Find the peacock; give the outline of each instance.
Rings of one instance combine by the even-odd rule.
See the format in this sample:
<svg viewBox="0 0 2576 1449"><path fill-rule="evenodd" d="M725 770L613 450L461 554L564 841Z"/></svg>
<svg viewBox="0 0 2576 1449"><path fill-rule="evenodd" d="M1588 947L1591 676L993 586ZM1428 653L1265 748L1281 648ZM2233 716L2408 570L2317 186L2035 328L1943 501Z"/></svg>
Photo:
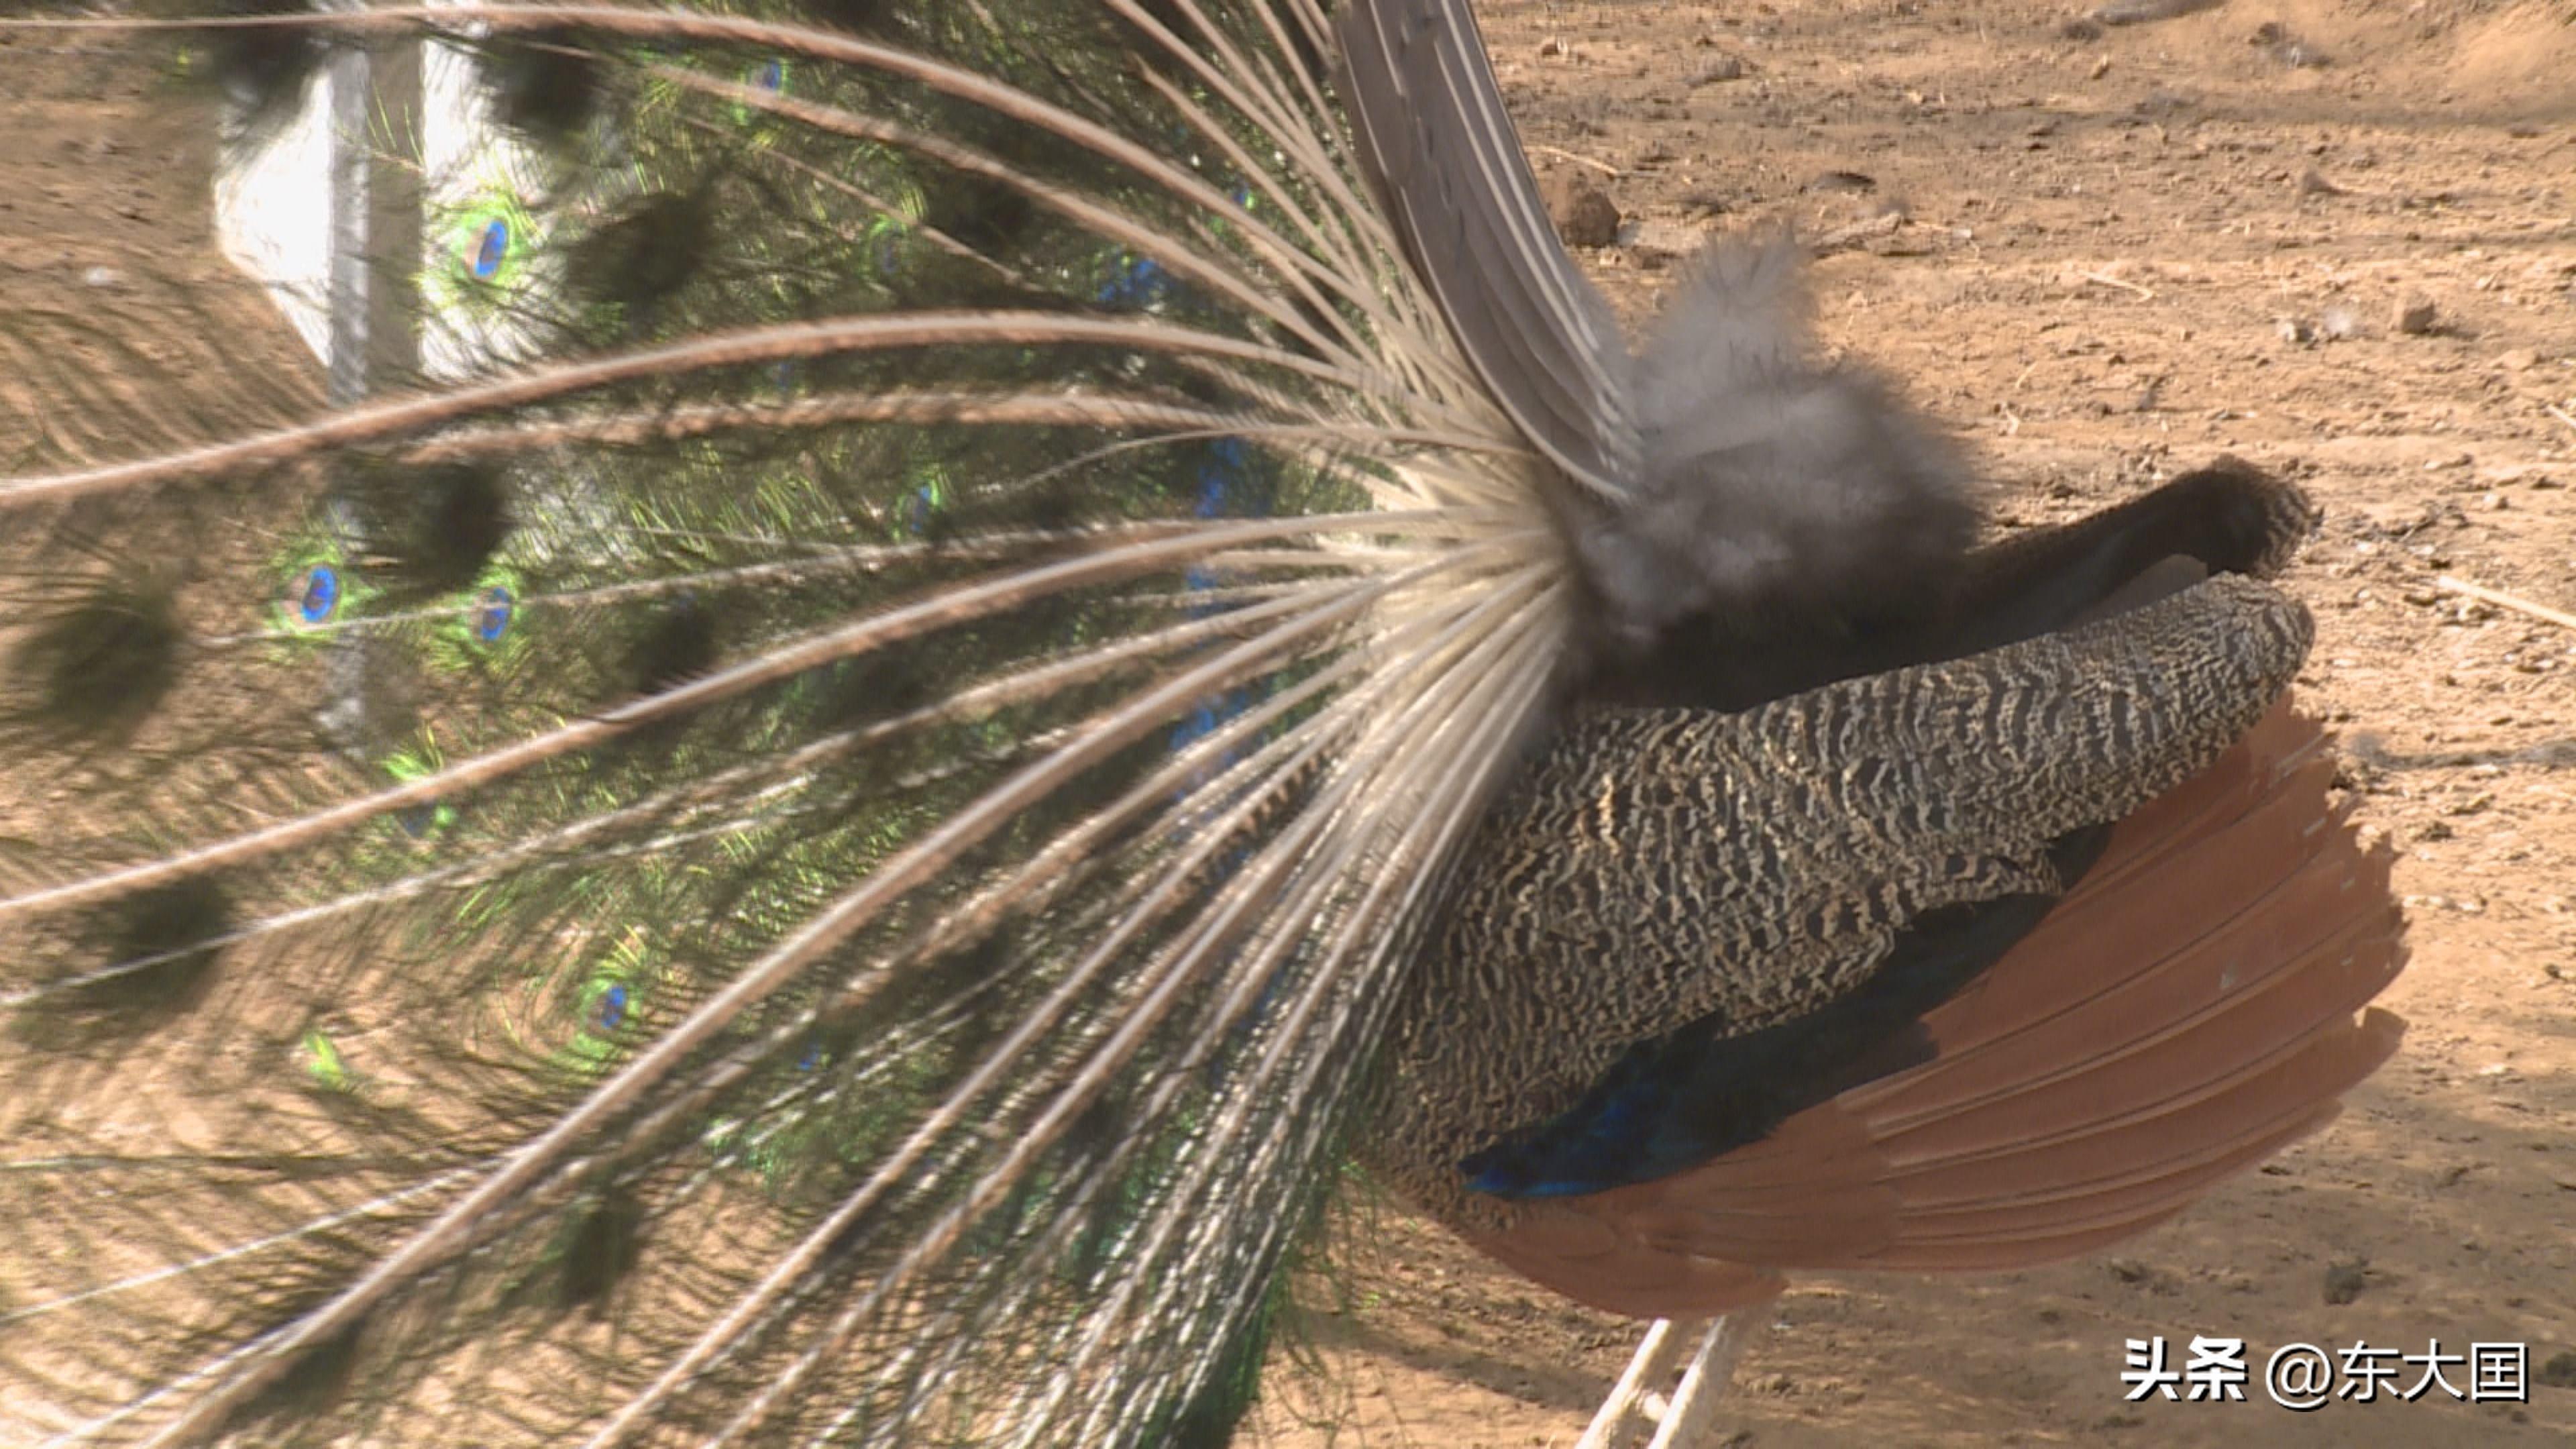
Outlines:
<svg viewBox="0 0 2576 1449"><path fill-rule="evenodd" d="M1535 1283L1620 1314L1687 1318L1759 1304L1800 1271L1998 1270L2087 1252L2158 1222L2310 1130L2395 1048L2401 1023L2370 1004L2405 959L2387 864L2332 799L2332 753L2287 698L2311 625L2271 584L2314 518L2298 489L2225 457L2091 518L1989 540L1969 460L1885 380L1816 355L1791 240L1754 236L1714 248L1635 348L1552 232L1465 0L721 0L685 10L543 0L359 7L225 0L13 24L117 29L222 85L235 148L253 151L319 105L365 141L375 242L306 303L333 404L282 423L215 416L187 443L107 460L41 457L0 483L14 610L0 641L0 1141L0 1439L44 1446L1221 1443L1247 1404L1293 1261L1346 1183L1391 1192ZM422 116L456 104L488 139L440 142Z"/></svg>

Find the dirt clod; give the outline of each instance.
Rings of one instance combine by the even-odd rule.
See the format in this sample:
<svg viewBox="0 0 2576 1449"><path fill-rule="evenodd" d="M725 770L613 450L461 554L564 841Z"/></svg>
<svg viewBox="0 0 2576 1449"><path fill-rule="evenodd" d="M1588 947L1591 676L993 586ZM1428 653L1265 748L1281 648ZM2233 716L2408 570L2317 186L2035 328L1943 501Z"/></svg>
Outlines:
<svg viewBox="0 0 2576 1449"><path fill-rule="evenodd" d="M2576 1389L2576 1350L2563 1350L2556 1353L2538 1367L2534 1376L2536 1382L2543 1386L2564 1389Z"/></svg>
<svg viewBox="0 0 2576 1449"><path fill-rule="evenodd" d="M1563 168L1542 176L1539 181L1541 197L1550 218L1568 247L1595 248L1610 246L1617 238L1622 218L1618 208L1601 188L1580 172Z"/></svg>

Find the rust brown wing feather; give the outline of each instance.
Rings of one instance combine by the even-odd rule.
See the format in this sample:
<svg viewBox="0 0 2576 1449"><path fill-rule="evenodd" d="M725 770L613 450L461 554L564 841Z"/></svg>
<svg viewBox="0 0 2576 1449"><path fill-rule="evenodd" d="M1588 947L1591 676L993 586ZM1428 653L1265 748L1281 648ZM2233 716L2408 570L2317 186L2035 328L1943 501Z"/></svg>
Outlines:
<svg viewBox="0 0 2576 1449"><path fill-rule="evenodd" d="M1968 988L1924 1018L1937 1055L1791 1117L1769 1138L1672 1177L1586 1196L1529 1203L1507 1231L1469 1235L1515 1269L1585 1303L1647 1317L1721 1312L1769 1295L1796 1269L2001 1270L2095 1250L2174 1216L2217 1183L2333 1119L2340 1098L2395 1050L2403 1022L2368 1005L2404 964L2403 922L2389 892L2387 846L2368 847L2327 793L2332 773L2316 724L2281 706L2212 766L2124 819L2099 863L2042 923Z"/></svg>

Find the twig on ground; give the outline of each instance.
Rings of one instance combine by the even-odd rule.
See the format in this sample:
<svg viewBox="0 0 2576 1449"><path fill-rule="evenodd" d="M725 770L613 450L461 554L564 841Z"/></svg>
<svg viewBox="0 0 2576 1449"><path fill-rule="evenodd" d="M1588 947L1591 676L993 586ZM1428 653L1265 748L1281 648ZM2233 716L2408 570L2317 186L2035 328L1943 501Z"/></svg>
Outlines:
<svg viewBox="0 0 2576 1449"><path fill-rule="evenodd" d="M2440 575L2436 579L2437 587L2571 629L2576 629L2576 614L2572 614L2507 593L2464 581L2448 575Z"/></svg>
<svg viewBox="0 0 2576 1449"><path fill-rule="evenodd" d="M1854 246L1865 240L1893 234L1907 222L1906 214L1900 210L1892 210L1836 228L1817 237L1809 246L1811 255L1822 256L1841 249Z"/></svg>
<svg viewBox="0 0 2576 1449"><path fill-rule="evenodd" d="M2128 291L2147 301L2154 301L2157 295L2153 290L2139 284L2095 272L2081 273L2082 280L2105 286Z"/></svg>
<svg viewBox="0 0 2576 1449"><path fill-rule="evenodd" d="M1528 147L1532 152L1543 154L1595 169L1613 178L1620 178L1625 174L1619 167L1603 161L1550 145L1539 144Z"/></svg>

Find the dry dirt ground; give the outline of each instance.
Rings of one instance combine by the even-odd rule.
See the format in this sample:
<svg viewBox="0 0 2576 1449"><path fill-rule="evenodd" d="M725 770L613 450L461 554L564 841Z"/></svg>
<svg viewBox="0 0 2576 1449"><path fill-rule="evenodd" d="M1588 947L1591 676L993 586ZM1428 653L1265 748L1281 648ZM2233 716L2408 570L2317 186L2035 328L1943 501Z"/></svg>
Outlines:
<svg viewBox="0 0 2576 1449"><path fill-rule="evenodd" d="M1748 0L1571 5L1499 0L1481 7L1506 87L1542 169L1581 172L1628 216L1618 240L1578 254L1631 320L1648 318L1701 235L1785 220L1825 248L1813 274L1825 342L1902 380L1916 401L1975 446L2006 521L2039 522L2111 503L2163 475L2230 450L2301 478L2326 515L2292 581L2321 626L2305 692L2341 730L2364 819L2396 836L2416 955L2388 1002L2415 1023L2403 1052L2332 1129L2119 1254L2002 1278L1807 1282L1760 1316L1716 1440L1755 1445L2544 1445L2576 1440L2576 1389L2536 1382L2576 1338L2576 631L2443 592L2443 574L2576 609L2576 12L2566 0L2254 0L2088 35L2044 0ZM213 260L204 202L211 131L130 59L0 49L0 348L0 472L120 454L313 399L303 356L256 292ZM1269 1374L1252 1441L1279 1445L1569 1445L1625 1358L1636 1328L1530 1291L1389 1208L1345 1216L1338 1271L1313 1283ZM2530 1345L2529 1404L2339 1403L2301 1415L2268 1404L2124 1403L2123 1339L2242 1336L2257 1360L2285 1342L2456 1350L2477 1339ZM114 383L133 375L183 379L146 395ZM2398 312L2424 300L2430 330L2402 331Z"/></svg>
<svg viewBox="0 0 2576 1449"><path fill-rule="evenodd" d="M145 51L133 46L46 40L0 32L0 473L26 472L136 454L308 412L320 404L319 372L263 293L223 260L214 241L210 184L218 143L211 95L176 85Z"/></svg>

